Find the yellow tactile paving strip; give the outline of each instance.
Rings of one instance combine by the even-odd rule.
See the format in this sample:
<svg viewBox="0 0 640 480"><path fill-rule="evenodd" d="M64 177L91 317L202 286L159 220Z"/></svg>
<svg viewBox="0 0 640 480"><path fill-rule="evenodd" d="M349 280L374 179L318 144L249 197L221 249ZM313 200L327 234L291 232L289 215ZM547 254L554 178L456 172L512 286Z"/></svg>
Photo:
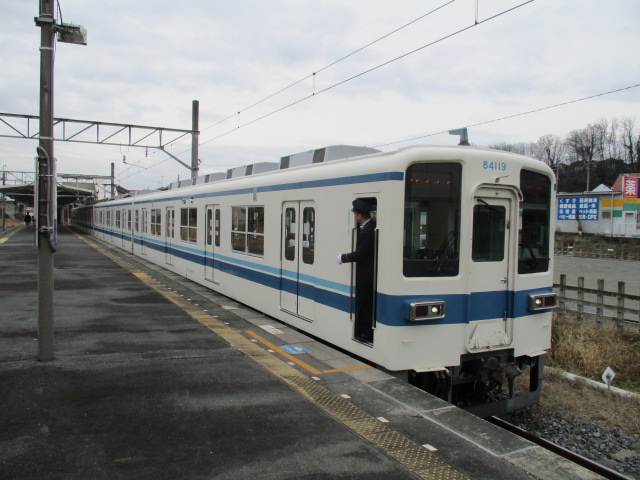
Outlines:
<svg viewBox="0 0 640 480"><path fill-rule="evenodd" d="M80 239L103 254L134 275L150 287L175 304L192 317L279 378L359 436L376 446L387 455L421 478L432 480L463 480L471 478L439 459L436 455L399 432L387 423L382 422L341 396L331 391L303 373L279 358L273 353L287 357L286 352L251 332L247 333L273 350L272 354L240 332L226 325L215 317L202 310L147 275L139 271L93 241L81 235L75 235ZM308 371L315 374L331 373L343 370L330 370L320 371L306 364L302 367L296 359L297 364Z"/></svg>
<svg viewBox="0 0 640 480"><path fill-rule="evenodd" d="M7 240L8 240L19 231L19 227L14 227L12 231L10 231L3 235L0 239L0 245L4 244ZM0 234L2 233L1 231Z"/></svg>

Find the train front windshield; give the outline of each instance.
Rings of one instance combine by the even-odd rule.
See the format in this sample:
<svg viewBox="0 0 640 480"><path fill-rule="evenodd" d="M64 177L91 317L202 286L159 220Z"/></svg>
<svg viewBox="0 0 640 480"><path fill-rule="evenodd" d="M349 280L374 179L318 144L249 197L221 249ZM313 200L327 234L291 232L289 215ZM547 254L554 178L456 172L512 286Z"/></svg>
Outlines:
<svg viewBox="0 0 640 480"><path fill-rule="evenodd" d="M442 163L424 163L411 165L407 170L405 178L404 251L403 272L405 277L422 277L455 276L459 271L459 242L462 168L460 164Z"/></svg>
<svg viewBox="0 0 640 480"><path fill-rule="evenodd" d="M551 180L545 175L527 170L522 170L520 177L520 187L523 195L523 199L520 208L518 273L523 274L548 271L550 256L550 217L551 193Z"/></svg>

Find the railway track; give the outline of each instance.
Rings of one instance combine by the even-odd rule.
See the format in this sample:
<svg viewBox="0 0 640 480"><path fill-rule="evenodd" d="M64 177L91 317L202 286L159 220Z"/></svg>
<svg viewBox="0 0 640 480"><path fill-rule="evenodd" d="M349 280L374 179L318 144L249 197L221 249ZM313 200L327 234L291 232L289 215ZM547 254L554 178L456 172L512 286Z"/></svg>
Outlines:
<svg viewBox="0 0 640 480"><path fill-rule="evenodd" d="M591 460L583 456L577 454L565 448L548 441L542 438L503 420L496 417L489 417L486 420L493 424L513 433L571 461L595 473L600 475L604 478L612 480L633 480L632 478Z"/></svg>

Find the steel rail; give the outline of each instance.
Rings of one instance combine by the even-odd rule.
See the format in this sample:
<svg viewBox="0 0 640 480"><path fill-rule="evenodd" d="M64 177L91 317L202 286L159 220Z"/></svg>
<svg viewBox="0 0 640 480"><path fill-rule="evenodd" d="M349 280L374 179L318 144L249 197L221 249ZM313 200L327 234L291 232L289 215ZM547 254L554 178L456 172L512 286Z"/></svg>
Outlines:
<svg viewBox="0 0 640 480"><path fill-rule="evenodd" d="M489 417L485 419L491 423L532 442L589 470L607 479L614 480L633 480L631 477L627 476L567 449L542 438L510 423L496 417Z"/></svg>

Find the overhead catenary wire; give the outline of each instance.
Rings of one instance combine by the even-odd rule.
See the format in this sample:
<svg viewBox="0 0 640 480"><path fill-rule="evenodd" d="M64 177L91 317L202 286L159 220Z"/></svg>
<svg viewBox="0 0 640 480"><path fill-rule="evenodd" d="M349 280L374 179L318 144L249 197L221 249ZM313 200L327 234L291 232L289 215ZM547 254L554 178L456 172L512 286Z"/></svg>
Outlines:
<svg viewBox="0 0 640 480"><path fill-rule="evenodd" d="M568 105L623 91L635 88L640 87L640 83L632 85L596 94L555 104L505 116L472 124L462 127L457 126L454 128L472 128L518 117ZM379 148L413 141L429 137L448 133L450 129L446 129L446 130L395 141L371 146L374 148Z"/></svg>
<svg viewBox="0 0 640 480"><path fill-rule="evenodd" d="M311 78L314 78L314 93L315 91L315 76L319 73L324 71L349 58L358 53L394 34L423 19L451 4L457 0L449 0L449 1L397 28L359 48L320 68L287 86L271 94L235 113L226 117L215 123L201 130L202 132L227 121L256 106L278 95Z"/></svg>
<svg viewBox="0 0 640 480"><path fill-rule="evenodd" d="M241 128L246 127L305 101L365 75L381 68L425 49L455 36L463 33L473 28L488 22L533 2L534 0L526 0L526 1L480 21L476 21L472 24L437 39L396 57L349 77L311 94L300 98L290 103L236 127L210 139L199 143L199 145L204 145L236 131Z"/></svg>
<svg viewBox="0 0 640 480"><path fill-rule="evenodd" d="M479 122L462 127L456 124L455 128L471 128L498 122L526 115L537 113L543 111L561 107L609 95L640 87L640 83L635 84L583 97L538 108ZM418 140L438 135L447 134L453 127L443 130L400 140L370 146L373 148L380 148L389 146ZM168 158L143 169L147 170L168 160ZM135 173L121 179L126 179L141 172L133 172Z"/></svg>

